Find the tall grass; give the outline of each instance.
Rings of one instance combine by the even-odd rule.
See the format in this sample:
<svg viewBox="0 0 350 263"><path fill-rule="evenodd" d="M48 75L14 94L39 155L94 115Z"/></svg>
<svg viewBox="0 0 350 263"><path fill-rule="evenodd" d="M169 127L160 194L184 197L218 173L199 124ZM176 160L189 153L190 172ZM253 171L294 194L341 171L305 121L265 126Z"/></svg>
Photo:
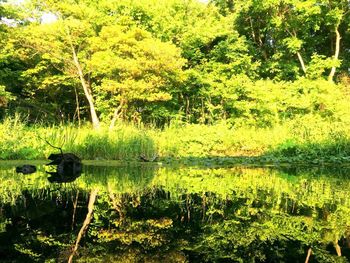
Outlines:
<svg viewBox="0 0 350 263"><path fill-rule="evenodd" d="M202 159L216 157L232 157L236 156L259 157L268 161L286 161L329 162L350 161L350 123L325 121L320 118L307 115L270 128L240 127L230 128L227 124L223 123L210 126L194 124L171 125L161 130L154 128L138 128L129 124L119 124L112 130L104 128L98 131L91 130L90 126L78 127L71 125L44 127L38 125L28 126L25 121L17 116L13 118L4 120L0 125L0 159L6 160L11 159L45 159L50 153L59 151L50 146L47 142L55 146L62 148L64 152L73 152L85 159L98 160L138 160L141 155L151 158L157 154L160 158L174 160L195 158Z"/></svg>
<svg viewBox="0 0 350 263"><path fill-rule="evenodd" d="M17 117L13 119L7 119L0 124L0 159L6 160L13 159L46 159L50 153L60 151L52 146L62 148L64 152L73 152L85 159L137 160L141 154L150 157L156 155L157 150L153 140L149 136L147 131L139 129L131 125L120 125L112 130L104 128L98 131L94 131L88 126L78 128L72 125L43 127L37 125L33 126L27 126L25 122Z"/></svg>

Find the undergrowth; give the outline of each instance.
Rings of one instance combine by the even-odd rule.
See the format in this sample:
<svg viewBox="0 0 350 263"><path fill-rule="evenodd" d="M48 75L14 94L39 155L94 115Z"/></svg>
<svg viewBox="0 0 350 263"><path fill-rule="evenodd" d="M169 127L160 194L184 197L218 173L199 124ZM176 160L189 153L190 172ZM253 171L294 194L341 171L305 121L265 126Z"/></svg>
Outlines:
<svg viewBox="0 0 350 263"><path fill-rule="evenodd" d="M171 125L161 130L154 128L138 128L130 124L118 124L113 130L103 127L97 132L88 126L79 127L69 124L58 126L45 127L38 125L26 125L25 121L17 117L4 120L0 125L0 159L4 160L17 159L46 159L50 153L58 151L49 144L62 148L64 152L73 152L85 159L96 160L124 160L128 161L139 160L140 155L150 159L157 155L160 160L176 161L238 158L243 158L270 163L281 162L309 162L313 163L344 162L350 161L350 125L343 122L326 122L313 116L303 116L303 117L289 121L271 128L242 127L229 127L225 122L210 126L206 125L192 124Z"/></svg>

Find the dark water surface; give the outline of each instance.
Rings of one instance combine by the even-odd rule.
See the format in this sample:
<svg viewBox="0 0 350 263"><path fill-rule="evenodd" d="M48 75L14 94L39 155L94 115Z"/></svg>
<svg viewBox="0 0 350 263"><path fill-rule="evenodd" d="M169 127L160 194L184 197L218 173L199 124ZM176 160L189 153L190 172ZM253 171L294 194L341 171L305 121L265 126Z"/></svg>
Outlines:
<svg viewBox="0 0 350 263"><path fill-rule="evenodd" d="M118 166L84 165L81 176L71 179L49 180L48 168L39 165L36 173L27 175L17 174L13 164L0 163L0 262L100 262L306 262L348 262L350 258L350 169L308 169L286 168L282 169L266 168L200 168L196 167L176 169L149 165Z"/></svg>

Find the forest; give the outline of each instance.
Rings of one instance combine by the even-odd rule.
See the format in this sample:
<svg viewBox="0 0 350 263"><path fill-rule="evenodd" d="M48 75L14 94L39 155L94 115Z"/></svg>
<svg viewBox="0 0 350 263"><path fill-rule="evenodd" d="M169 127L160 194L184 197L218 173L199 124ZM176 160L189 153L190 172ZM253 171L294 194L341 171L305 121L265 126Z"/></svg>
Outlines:
<svg viewBox="0 0 350 263"><path fill-rule="evenodd" d="M82 152L84 159L133 159L141 154L187 161L201 161L204 157L226 157L249 156L249 161L273 162L277 159L283 162L345 162L350 160L350 130L349 77L350 43L349 39L350 5L347 0L270 0L266 1L244 0L214 0L208 1L186 0L45 0L9 1L0 0L0 146L0 159L39 159L45 157L51 149L45 144L44 137L67 150ZM233 161L220 158L222 162Z"/></svg>

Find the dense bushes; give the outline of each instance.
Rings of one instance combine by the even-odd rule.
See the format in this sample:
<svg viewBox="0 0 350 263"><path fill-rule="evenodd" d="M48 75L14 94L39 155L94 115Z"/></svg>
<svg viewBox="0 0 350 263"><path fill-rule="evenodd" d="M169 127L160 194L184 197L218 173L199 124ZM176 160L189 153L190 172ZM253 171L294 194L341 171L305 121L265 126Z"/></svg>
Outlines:
<svg viewBox="0 0 350 263"><path fill-rule="evenodd" d="M233 125L263 127L271 127L282 122L286 121L306 115L314 115L317 119L319 115L326 120L338 121L346 119L350 108L348 101L349 97L345 92L345 88L341 85L337 85L328 81L320 79L316 80L310 80L302 78L293 82L276 82L269 80L265 80L253 81L244 76L235 76L230 79L220 81L220 85L224 85L225 92L217 92L209 94L211 98L210 102L206 102L206 108L211 109L209 113L204 116L209 122L214 122L221 119L225 119Z"/></svg>

